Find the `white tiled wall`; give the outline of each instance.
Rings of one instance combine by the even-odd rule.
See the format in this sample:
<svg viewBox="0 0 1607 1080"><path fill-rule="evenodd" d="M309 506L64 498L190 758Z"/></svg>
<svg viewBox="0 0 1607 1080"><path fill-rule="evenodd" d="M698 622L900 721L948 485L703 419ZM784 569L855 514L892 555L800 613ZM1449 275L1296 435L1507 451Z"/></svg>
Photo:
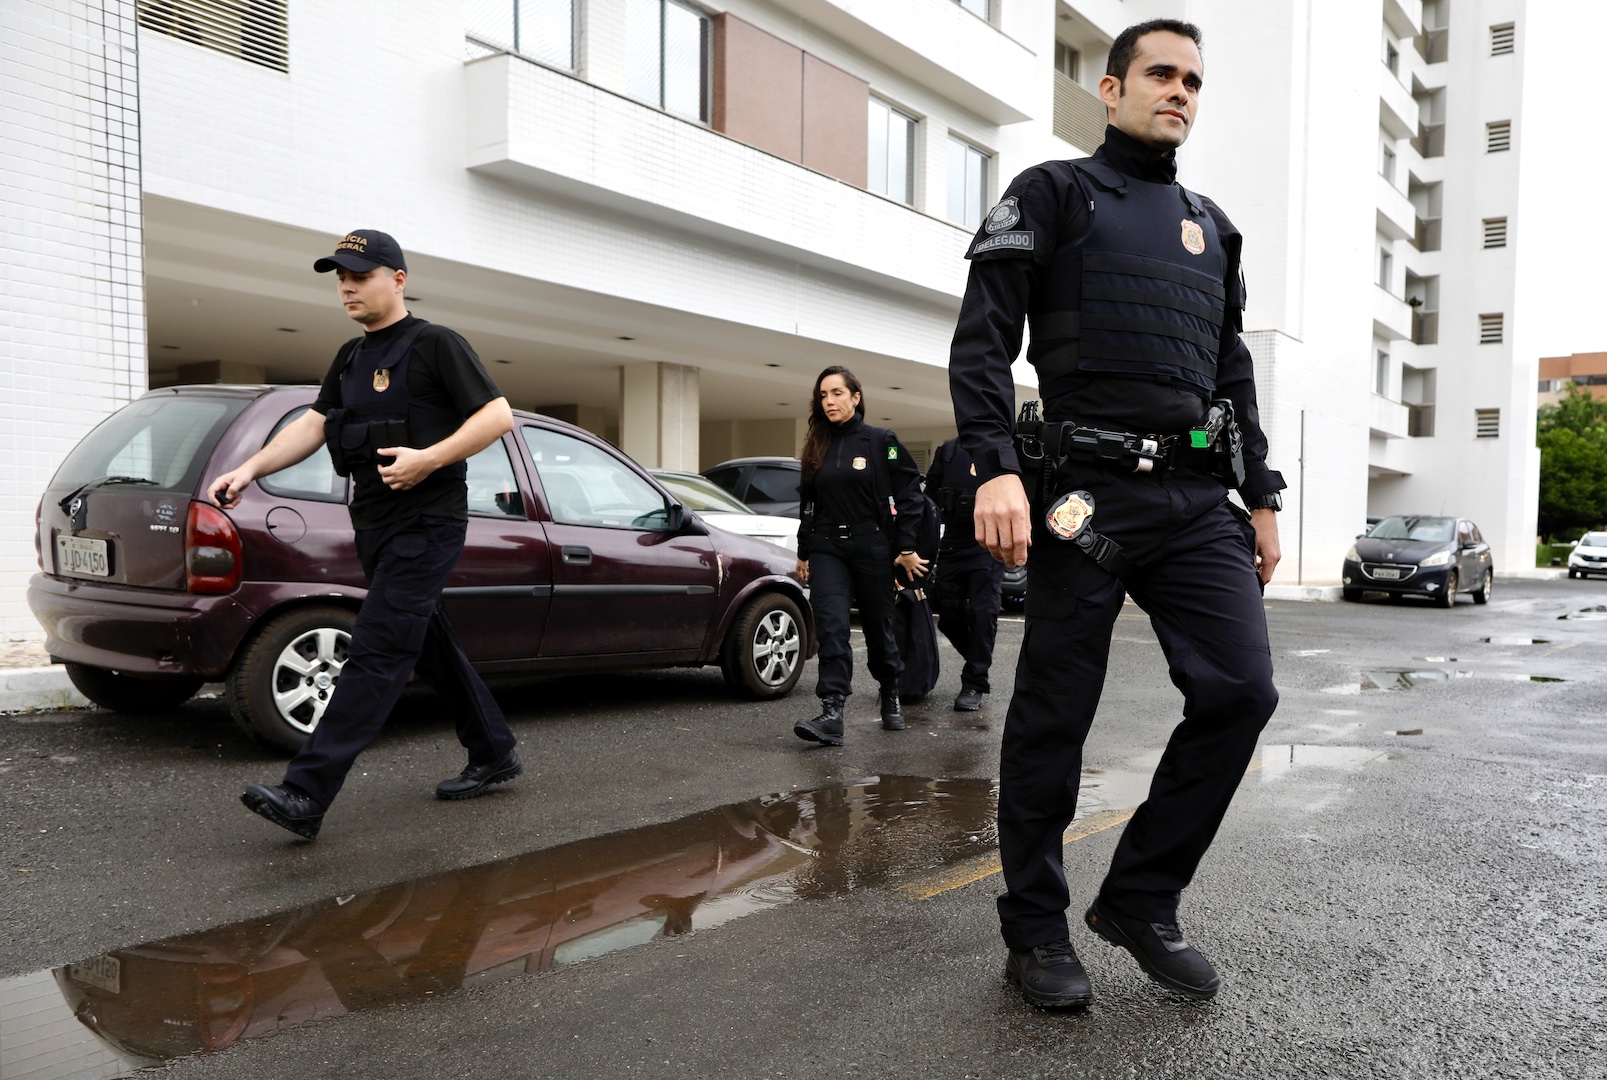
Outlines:
<svg viewBox="0 0 1607 1080"><path fill-rule="evenodd" d="M65 454L90 426L146 388L146 339L141 260L141 164L134 0L34 0L0 4L0 222L0 457L7 465L0 473L0 635L10 638L39 635L23 599L27 580L35 568L33 526L36 501Z"/></svg>

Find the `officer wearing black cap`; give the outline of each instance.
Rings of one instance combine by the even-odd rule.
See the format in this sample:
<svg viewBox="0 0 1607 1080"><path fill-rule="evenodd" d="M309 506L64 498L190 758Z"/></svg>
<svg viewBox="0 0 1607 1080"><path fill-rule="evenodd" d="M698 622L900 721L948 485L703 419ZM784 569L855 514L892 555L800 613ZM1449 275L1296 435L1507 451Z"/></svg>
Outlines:
<svg viewBox="0 0 1607 1080"><path fill-rule="evenodd" d="M991 689L989 675L997 633L1005 566L977 542L973 524L975 495L979 482L977 467L957 437L942 443L934 453L926 478L926 491L939 507L944 525L932 594L938 629L965 659L961 674L961 687L953 706L956 711L979 711Z"/></svg>
<svg viewBox="0 0 1607 1080"><path fill-rule="evenodd" d="M1210 998L1220 977L1178 928L1178 904L1221 821L1277 702L1260 590L1280 559L1275 516L1284 480L1266 465L1267 443L1259 423L1252 359L1242 340L1241 236L1217 205L1177 184L1175 153L1194 123L1204 76L1198 28L1176 20L1153 20L1119 34L1098 89L1111 119L1104 144L1090 160L1045 162L1016 177L972 243L970 277L952 348L951 386L960 438L978 465L977 540L1010 566L1024 563L1031 543L1026 630L1001 747L999 828L1005 890L996 903L1009 955L1005 974L1038 1007L1084 1007L1092 989L1070 943L1066 912L1071 899L1061 862L1062 834L1074 814L1083 747L1104 681L1113 625L1127 594L1148 614L1183 698L1183 719L1164 750L1149 795L1126 827L1085 921L1096 934L1128 950L1153 980L1184 996ZM1027 327L1045 411L1015 420L1011 368ZM1228 488L1236 488L1249 514L1229 503Z"/></svg>
<svg viewBox="0 0 1607 1080"><path fill-rule="evenodd" d="M454 800L475 797L522 772L513 736L500 709L462 651L441 605L442 590L466 543L467 517L466 460L512 429L512 411L466 341L452 331L411 316L405 306L406 262L396 240L381 231L356 230L339 241L333 254L314 263L317 273L336 272L341 305L366 332L339 349L314 405L241 466L213 480L207 492L215 503L228 508L252 481L300 462L326 444L336 469L354 481L351 511L358 553L370 585L352 633L347 661L325 713L289 766L281 785L251 785L241 799L252 811L309 840L315 838L357 755L375 739L415 669L458 711L456 732L469 757L463 772L436 787L437 797Z"/></svg>

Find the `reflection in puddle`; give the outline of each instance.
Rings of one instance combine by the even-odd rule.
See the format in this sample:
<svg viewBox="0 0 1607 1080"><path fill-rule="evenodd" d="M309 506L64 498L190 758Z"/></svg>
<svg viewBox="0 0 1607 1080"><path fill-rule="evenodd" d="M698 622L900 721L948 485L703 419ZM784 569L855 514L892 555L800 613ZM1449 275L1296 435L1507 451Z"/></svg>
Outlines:
<svg viewBox="0 0 1607 1080"><path fill-rule="evenodd" d="M1457 680L1473 678L1483 680L1544 683L1566 682L1564 678L1515 672L1432 669L1375 669L1362 671L1360 675L1360 690L1405 690Z"/></svg>
<svg viewBox="0 0 1607 1080"><path fill-rule="evenodd" d="M1499 635L1481 638L1482 643L1505 646L1526 646L1550 644L1549 639L1537 638L1522 636L1503 636Z"/></svg>
<svg viewBox="0 0 1607 1080"><path fill-rule="evenodd" d="M1607 620L1607 606L1597 606L1586 608L1574 613L1557 616L1558 620L1599 621Z"/></svg>
<svg viewBox="0 0 1607 1080"><path fill-rule="evenodd" d="M92 1031L119 1053L153 1061L218 1049L321 1018L448 993L463 987L572 964L652 940L708 928L803 897L830 897L949 865L995 844L995 786L992 780L938 780L895 776L741 802L670 822L599 837L126 949L29 977L53 982L67 1002L61 1018L85 1048L103 1051ZM125 1059L102 1053L122 1065L44 1075L119 1076L129 1071ZM0 1048L0 1076L21 1075L6 1046Z"/></svg>

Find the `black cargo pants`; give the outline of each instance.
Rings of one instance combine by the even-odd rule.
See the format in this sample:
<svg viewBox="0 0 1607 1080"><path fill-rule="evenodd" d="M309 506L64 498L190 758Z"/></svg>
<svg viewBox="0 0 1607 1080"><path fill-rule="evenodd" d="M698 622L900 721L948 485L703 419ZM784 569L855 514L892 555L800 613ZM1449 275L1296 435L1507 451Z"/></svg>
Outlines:
<svg viewBox="0 0 1607 1080"><path fill-rule="evenodd" d="M937 562L936 580L931 594L937 613L937 627L965 660L961 675L961 688L987 693L991 691L989 674L996 641L1005 566L978 547L941 550Z"/></svg>
<svg viewBox="0 0 1607 1080"><path fill-rule="evenodd" d="M375 740L392 711L414 670L419 674L457 714L457 733L472 765L499 762L517 742L497 704L466 657L451 628L440 600L443 588L465 545L467 521L418 515L379 529L357 530L355 543L370 586L353 630L346 663L324 716L288 766L285 778L326 808L334 800L358 754Z"/></svg>
<svg viewBox="0 0 1607 1080"><path fill-rule="evenodd" d="M1034 502L1025 634L1001 745L999 829L1005 888L997 902L1003 936L1010 949L1025 949L1067 937L1070 895L1062 864L1062 836L1075 812L1083 750L1103 686L1113 627L1127 593L1150 618L1167 660L1169 677L1183 694L1183 718L1164 749L1147 798L1126 825L1099 894L1117 910L1147 921L1174 923L1181 890L1191 881L1224 816L1277 703L1260 584L1254 565L1254 530L1217 480L1185 469L1154 474L1115 473L1068 462L1057 477L1060 490L1085 489L1095 497L1092 528L1117 541L1140 568L1125 584L1101 568L1072 543L1053 537L1044 524L1045 507Z"/></svg>

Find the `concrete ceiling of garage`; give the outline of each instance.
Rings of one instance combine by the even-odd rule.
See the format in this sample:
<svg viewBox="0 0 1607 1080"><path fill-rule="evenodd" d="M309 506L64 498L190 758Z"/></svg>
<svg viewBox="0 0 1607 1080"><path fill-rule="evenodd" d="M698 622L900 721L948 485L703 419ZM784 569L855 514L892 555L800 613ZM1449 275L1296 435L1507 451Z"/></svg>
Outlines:
<svg viewBox="0 0 1607 1080"><path fill-rule="evenodd" d="M618 419L620 365L656 361L698 366L703 420L786 419L802 415L813 378L826 364L846 364L864 381L876 423L886 417L894 428L952 427L946 367L896 359L410 253L410 310L464 333L516 407L577 404L603 407ZM317 382L336 350L356 329L336 303L334 278L313 273L310 262L330 249L333 237L147 195L144 216L147 315L152 381L171 382L180 363L222 360L264 365L270 382Z"/></svg>

